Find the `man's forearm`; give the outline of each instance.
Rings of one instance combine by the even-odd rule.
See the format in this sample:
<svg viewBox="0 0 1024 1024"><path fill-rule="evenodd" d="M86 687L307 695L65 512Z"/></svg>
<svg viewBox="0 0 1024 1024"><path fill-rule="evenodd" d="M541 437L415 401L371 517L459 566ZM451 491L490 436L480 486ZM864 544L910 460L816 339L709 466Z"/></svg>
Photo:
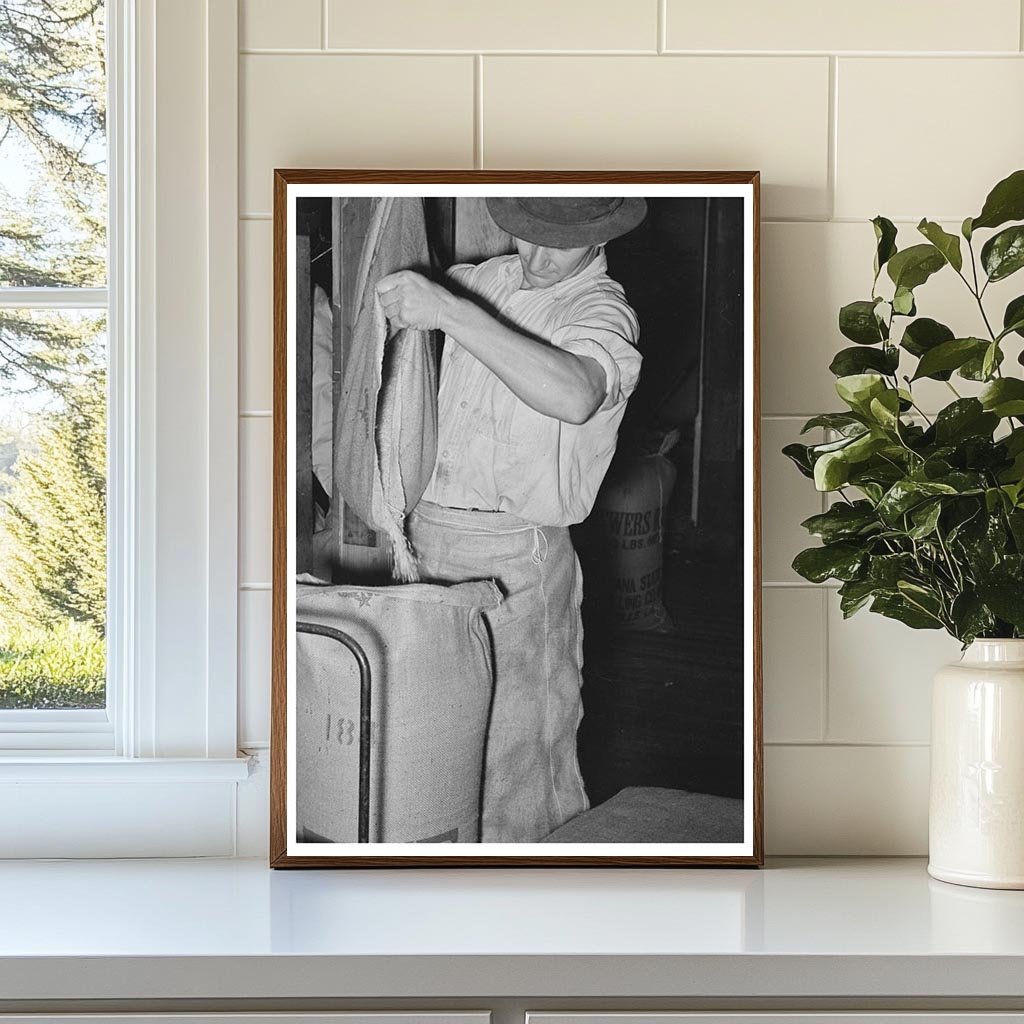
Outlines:
<svg viewBox="0 0 1024 1024"><path fill-rule="evenodd" d="M604 369L596 360L559 349L524 335L505 325L470 300L453 295L442 311L441 329L493 372L519 399L539 413L567 422L580 424L587 421L602 404L607 386Z"/></svg>

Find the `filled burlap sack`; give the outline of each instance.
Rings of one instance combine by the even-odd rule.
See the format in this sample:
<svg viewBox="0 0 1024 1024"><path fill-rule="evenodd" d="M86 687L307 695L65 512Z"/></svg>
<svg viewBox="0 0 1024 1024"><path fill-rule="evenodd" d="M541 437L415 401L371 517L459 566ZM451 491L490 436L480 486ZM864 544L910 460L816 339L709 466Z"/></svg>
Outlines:
<svg viewBox="0 0 1024 1024"><path fill-rule="evenodd" d="M479 842L479 819L484 743L493 683L491 647L482 612L500 604L500 592L491 581L446 586L425 585L366 587L300 583L296 584L296 620L342 629L362 646L371 668L370 842ZM297 839L316 842L356 842L357 829L360 686L356 659L338 641L320 636L296 633L295 762Z"/></svg>

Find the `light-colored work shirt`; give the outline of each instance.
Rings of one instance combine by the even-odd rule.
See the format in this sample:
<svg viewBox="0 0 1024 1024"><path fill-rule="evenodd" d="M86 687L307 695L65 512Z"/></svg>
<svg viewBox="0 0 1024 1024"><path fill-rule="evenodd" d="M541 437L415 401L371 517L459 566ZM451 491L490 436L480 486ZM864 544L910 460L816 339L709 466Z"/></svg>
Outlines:
<svg viewBox="0 0 1024 1024"><path fill-rule="evenodd" d="M589 514L615 449L618 428L639 374L638 321L619 284L609 277L603 248L587 266L573 276L543 289L525 288L518 255L496 257L478 265L456 265L449 273L454 282L510 327L539 341L597 361L605 372L606 392L601 406L585 424L575 425L538 413L519 399L493 372L452 339L446 339L442 361L438 416L438 458L423 500L446 506L510 512L538 526L565 526L582 521Z"/></svg>

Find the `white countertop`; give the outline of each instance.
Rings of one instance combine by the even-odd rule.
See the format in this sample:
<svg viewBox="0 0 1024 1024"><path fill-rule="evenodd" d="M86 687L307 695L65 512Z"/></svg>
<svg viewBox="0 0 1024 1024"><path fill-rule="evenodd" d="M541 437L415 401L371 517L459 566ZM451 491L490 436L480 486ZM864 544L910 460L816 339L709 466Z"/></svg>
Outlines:
<svg viewBox="0 0 1024 1024"><path fill-rule="evenodd" d="M72 862L7 862L0 865L0 999L9 1000L196 998L313 998L565 996L808 997L870 996L1024 997L1024 893L967 889L931 880L918 859L775 859L764 869L626 869L271 871L259 860L211 860Z"/></svg>

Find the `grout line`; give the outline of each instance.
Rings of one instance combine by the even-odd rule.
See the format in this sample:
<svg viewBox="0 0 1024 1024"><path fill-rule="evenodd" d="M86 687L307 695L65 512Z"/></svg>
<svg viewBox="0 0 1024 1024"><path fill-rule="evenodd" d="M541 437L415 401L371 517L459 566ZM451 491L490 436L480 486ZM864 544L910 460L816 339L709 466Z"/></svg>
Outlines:
<svg viewBox="0 0 1024 1024"><path fill-rule="evenodd" d="M777 740L775 741L765 741L764 745L774 747L848 748L858 749L863 748L869 749L914 748L928 748L931 744L926 741L849 741L843 740L819 742L813 741L793 741Z"/></svg>
<svg viewBox="0 0 1024 1024"><path fill-rule="evenodd" d="M326 50L328 47L328 23L329 13L328 9L329 5L329 0L322 0L321 9L321 50Z"/></svg>
<svg viewBox="0 0 1024 1024"><path fill-rule="evenodd" d="M239 590L242 592L257 592L270 591L272 588L272 584L268 583L243 583L245 582L239 584Z"/></svg>
<svg viewBox="0 0 1024 1024"><path fill-rule="evenodd" d="M1009 50L976 51L938 50L895 50L889 51L853 50L757 50L672 49L666 51L666 55L688 56L789 58L798 57L833 57L886 60L927 59L947 58L980 60L1014 58L1019 56L1019 51Z"/></svg>
<svg viewBox="0 0 1024 1024"><path fill-rule="evenodd" d="M473 153L474 167L481 170L484 166L483 139L484 122L483 118L484 62L483 56L478 54L474 58L474 98L473 117L474 121L473 132L474 136Z"/></svg>
<svg viewBox="0 0 1024 1024"><path fill-rule="evenodd" d="M797 216L777 217L766 216L761 218L761 224L861 224L866 226L871 220L870 216L857 217L853 216L835 216L827 217L813 216L801 217ZM910 225L915 226L920 220L920 216L905 215L888 217L896 225ZM951 216L932 218L940 223L947 223L951 226L959 227L961 221Z"/></svg>
<svg viewBox="0 0 1024 1024"><path fill-rule="evenodd" d="M761 590L822 590L826 592L837 590L844 585L834 580L829 580L824 583L809 583L805 580L776 580L769 582L761 580Z"/></svg>
<svg viewBox="0 0 1024 1024"><path fill-rule="evenodd" d="M583 56L594 57L614 57L631 56L654 57L659 55L657 50L644 48L595 50L577 49L554 50L550 49L521 49L517 50L483 49L355 48L338 47L328 48L295 48L248 47L239 49L239 53L244 56L341 56L450 57L486 55L491 56L526 57L546 56L561 57Z"/></svg>
<svg viewBox="0 0 1024 1024"><path fill-rule="evenodd" d="M268 418L272 417L272 412L269 410L243 410L239 412L239 418Z"/></svg>
<svg viewBox="0 0 1024 1024"><path fill-rule="evenodd" d="M886 60L953 58L975 60L1018 58L1021 50L991 51L891 51L880 53L876 51L798 50L780 50L650 49L646 48L624 49L515 49L483 48L479 49L338 47L329 48L241 47L239 53L246 56L282 55L383 56L472 56L479 55L517 57L549 56L554 57L608 57L631 56L651 57L666 56L672 57L759 58L766 60L798 58L826 58L835 57Z"/></svg>
<svg viewBox="0 0 1024 1024"><path fill-rule="evenodd" d="M836 188L838 161L838 79L839 75L838 59L832 55L829 59L828 72L828 94L827 117L828 134L827 143L827 185L829 220L834 219L836 203Z"/></svg>
<svg viewBox="0 0 1024 1024"><path fill-rule="evenodd" d="M830 654L829 631L828 602L830 598L828 591L824 589L821 595L822 616L821 623L821 652L822 658L820 680L820 687L821 699L819 729L822 742L826 742L830 728L830 705L829 662Z"/></svg>
<svg viewBox="0 0 1024 1024"><path fill-rule="evenodd" d="M657 50L658 54L664 54L667 49L667 0L657 0Z"/></svg>

